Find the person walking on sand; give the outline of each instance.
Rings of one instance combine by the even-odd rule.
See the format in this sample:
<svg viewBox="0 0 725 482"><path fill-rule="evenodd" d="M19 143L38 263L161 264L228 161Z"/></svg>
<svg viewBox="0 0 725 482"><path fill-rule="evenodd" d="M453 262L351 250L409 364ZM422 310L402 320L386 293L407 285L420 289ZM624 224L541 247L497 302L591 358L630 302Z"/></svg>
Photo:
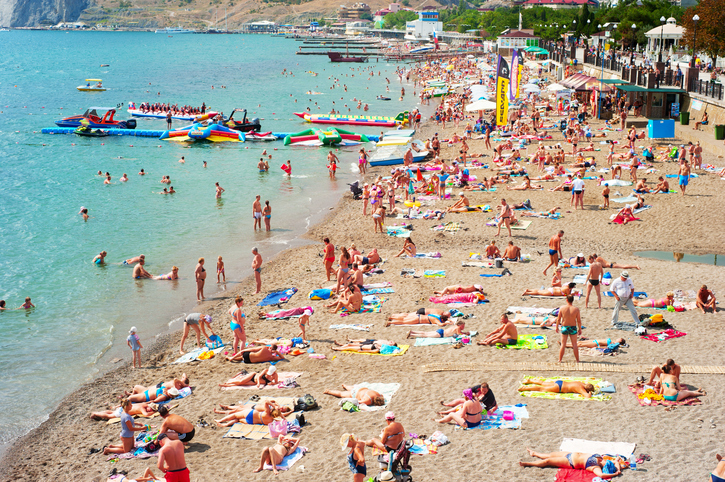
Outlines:
<svg viewBox="0 0 725 482"><path fill-rule="evenodd" d="M129 335L127 338L127 344L132 351L133 356L132 365L133 368L137 368L135 367L141 368L141 355L140 351L143 347L136 332L138 331L135 326L130 328Z"/></svg>
<svg viewBox="0 0 725 482"><path fill-rule="evenodd" d="M564 231L562 230L555 235L550 239L548 246L548 253L550 257L550 261L546 268L545 267L543 273L546 277L548 268L552 266L557 266L559 259L563 259L563 256L561 248L561 239L564 235Z"/></svg>
<svg viewBox="0 0 725 482"><path fill-rule="evenodd" d="M498 224L498 228L496 236L500 236L501 226L503 224L507 227L509 237L512 237L511 229L510 225L512 213L510 205L507 204L506 200L502 198L501 201L501 205L497 207L499 207L501 211L500 214L500 219Z"/></svg>
<svg viewBox="0 0 725 482"><path fill-rule="evenodd" d="M223 191L224 193L225 191L225 189L220 186L218 182L215 183L216 192L216 196L215 194L216 199L221 199Z"/></svg>
<svg viewBox="0 0 725 482"><path fill-rule="evenodd" d="M254 294L260 293L261 289L261 276L262 264L263 260L256 247L252 248L252 253L254 256L253 261L251 266L253 270L256 283L256 290Z"/></svg>
<svg viewBox="0 0 725 482"><path fill-rule="evenodd" d="M633 283L627 271L622 271L619 278L613 281L610 288L616 301L611 321L612 325L616 324L618 321L619 312L622 307L627 307L632 317L635 324L639 323L638 315L635 307L633 303L634 289Z"/></svg>
<svg viewBox="0 0 725 482"><path fill-rule="evenodd" d="M256 231L258 226L261 232L262 226L262 209L260 200L262 196L257 195L253 204L252 209L253 207L254 230Z"/></svg>
<svg viewBox="0 0 725 482"><path fill-rule="evenodd" d="M197 301L201 301L205 299L203 291L206 277L206 271L204 267L204 263L205 261L203 257L198 259L198 263L194 271L197 288L196 293L197 297Z"/></svg>
<svg viewBox="0 0 725 482"><path fill-rule="evenodd" d="M350 450L347 456L347 461L350 469L353 474L353 482L363 482L367 474L364 452L365 448L365 443L357 439L354 434L344 433L341 438L340 443L343 451Z"/></svg>
<svg viewBox="0 0 725 482"><path fill-rule="evenodd" d="M591 290L595 288L598 300L598 308L601 308L601 289L600 285L603 278L603 266L593 256L589 256L589 270L587 274L587 288L585 302L585 308L588 308L588 303Z"/></svg>
<svg viewBox="0 0 725 482"><path fill-rule="evenodd" d="M312 311L306 309L303 314L299 320L299 326L301 331L298 336L302 338L303 342L307 343L306 331L306 327L310 322L310 316L312 315Z"/></svg>
<svg viewBox="0 0 725 482"><path fill-rule="evenodd" d="M690 171L690 167L687 160L683 160L683 161L679 168L678 174L678 178L679 186L681 190L683 197L685 194L686 188L689 183Z"/></svg>
<svg viewBox="0 0 725 482"><path fill-rule="evenodd" d="M573 351L577 363L579 363L579 355L577 341L577 335L581 330L581 323L580 310L572 305L574 298L571 294L566 297L567 304L559 309L559 313L556 320L555 329L558 334L561 326L561 344L559 354L558 362L561 363L564 355L567 343L567 337L571 342Z"/></svg>
<svg viewBox="0 0 725 482"><path fill-rule="evenodd" d="M158 436L157 440L161 446L159 453L157 466L165 475L166 482L190 482L190 474L185 462L184 451L184 446L182 442L178 440L172 440L167 434L163 433Z"/></svg>
<svg viewBox="0 0 725 482"><path fill-rule="evenodd" d="M334 252L335 248L333 244L332 244L327 236L323 240L324 244L323 257L323 262L325 269L325 273L327 277L327 281L331 281L330 276L335 274L335 270L331 268L335 260L335 256Z"/></svg>

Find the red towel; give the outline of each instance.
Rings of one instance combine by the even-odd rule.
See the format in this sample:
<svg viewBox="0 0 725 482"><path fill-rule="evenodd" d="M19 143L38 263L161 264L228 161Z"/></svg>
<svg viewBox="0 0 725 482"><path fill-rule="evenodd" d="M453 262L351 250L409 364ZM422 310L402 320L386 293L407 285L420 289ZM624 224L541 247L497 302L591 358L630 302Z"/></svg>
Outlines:
<svg viewBox="0 0 725 482"><path fill-rule="evenodd" d="M660 342L659 334L663 334L665 337L665 341L674 338L681 337L686 335L686 333L671 329L667 329L660 333L656 333L645 335L640 338L656 342Z"/></svg>
<svg viewBox="0 0 725 482"><path fill-rule="evenodd" d="M569 468L560 468L557 473L556 477L555 482L591 482L595 476L592 472L584 470Z"/></svg>

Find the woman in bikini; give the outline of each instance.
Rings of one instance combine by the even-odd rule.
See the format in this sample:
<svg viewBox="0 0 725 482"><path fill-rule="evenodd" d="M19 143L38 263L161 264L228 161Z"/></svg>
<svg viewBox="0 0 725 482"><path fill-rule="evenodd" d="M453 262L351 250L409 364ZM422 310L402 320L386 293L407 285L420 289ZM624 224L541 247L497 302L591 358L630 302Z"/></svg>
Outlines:
<svg viewBox="0 0 725 482"><path fill-rule="evenodd" d="M468 335L469 333L462 330L465 328L465 322L460 318L456 320L455 325L437 329L434 331L418 331L412 330L408 332L406 338L436 338L453 337L461 335Z"/></svg>
<svg viewBox="0 0 725 482"><path fill-rule="evenodd" d="M434 291L433 294L442 295L479 292L484 295L486 294L483 290L483 286L478 284L466 286L460 285L453 285L445 287L442 291Z"/></svg>
<svg viewBox="0 0 725 482"><path fill-rule="evenodd" d="M604 349L608 347L609 345L614 344L624 345L626 342L624 338L621 338L613 340L609 338L605 339L597 340L585 340L577 339L577 346L581 348L597 348ZM567 340L567 348L571 348L571 342Z"/></svg>
<svg viewBox="0 0 725 482"><path fill-rule="evenodd" d="M194 272L197 286L197 301L201 301L205 299L203 291L206 277L206 271L204 267L204 257L198 259L198 263L196 267Z"/></svg>
<svg viewBox="0 0 725 482"><path fill-rule="evenodd" d="M261 389L268 385L275 385L279 383L278 374L275 366L272 365L258 373L254 372L245 375L239 379L233 379L225 383L220 383L219 387L255 386L259 389Z"/></svg>
<svg viewBox="0 0 725 482"><path fill-rule="evenodd" d="M349 265L351 262L351 258L347 248L343 246L341 249L341 253L339 259L339 268L337 271L337 284L335 290L336 294L340 292L340 286L347 285L347 281L349 269ZM330 255L325 255L328 257Z"/></svg>
<svg viewBox="0 0 725 482"><path fill-rule="evenodd" d="M175 280L179 279L178 274L178 267L174 266L173 266L171 272L153 277L153 279L158 280Z"/></svg>
<svg viewBox="0 0 725 482"><path fill-rule="evenodd" d="M706 395L706 392L701 389L697 389L696 391L684 390L680 384L678 378L672 372L672 367L668 365L662 366L662 374L660 377L661 386L659 388L658 393L662 395L666 401L678 402L686 398L695 397Z"/></svg>
<svg viewBox="0 0 725 482"><path fill-rule="evenodd" d="M404 254L410 257L415 257L417 252L416 246L409 236L408 238L405 238L403 247L400 253L399 253L394 257L399 257Z"/></svg>
<svg viewBox="0 0 725 482"><path fill-rule="evenodd" d="M367 183L365 183L363 187L362 197L363 205L363 215L366 216L367 214L367 208L370 198L370 189Z"/></svg>
<svg viewBox="0 0 725 482"><path fill-rule="evenodd" d="M565 381L561 380L549 381L539 381L532 379L526 379L523 386L518 389L519 392L529 391L533 391L555 393L573 393L582 395L586 398L590 398L595 390L593 385L589 383L585 383L578 381Z"/></svg>
<svg viewBox="0 0 725 482"><path fill-rule="evenodd" d="M610 479L621 474L621 471L628 466L627 462L621 459L617 459L617 461L605 460L600 454L591 454L575 452L563 452L539 453L527 448L530 456L541 459L535 462L520 462L521 467L548 467L569 468L588 471L603 479Z"/></svg>
<svg viewBox="0 0 725 482"><path fill-rule="evenodd" d="M230 427L236 423L242 423L250 425L267 425L282 417L280 409L274 406L268 400L264 404L264 411L257 410L255 406L231 413L219 420L214 420L219 427Z"/></svg>
<svg viewBox="0 0 725 482"><path fill-rule="evenodd" d="M674 292L668 292L664 298L658 299L634 300L632 301L636 307L657 308L666 308L667 306L671 306L674 302Z"/></svg>
<svg viewBox="0 0 725 482"><path fill-rule="evenodd" d="M271 215L272 209L270 205L268 199L266 202L265 200L265 205L263 208L262 213L265 225L266 232L271 230Z"/></svg>
<svg viewBox="0 0 725 482"><path fill-rule="evenodd" d="M257 473L263 470L265 465L267 464L271 465L274 475L278 475L279 472L277 466L281 464L286 456L290 455L296 451L300 441L300 439L283 435L279 435L277 442L274 446L264 448L261 454L260 466L252 472Z"/></svg>
<svg viewBox="0 0 725 482"><path fill-rule="evenodd" d="M574 288L575 288L576 284L572 282L565 287L551 287L547 289L542 290L536 289L526 289L522 296L565 296L569 295Z"/></svg>
<svg viewBox="0 0 725 482"><path fill-rule="evenodd" d="M233 354L236 354L239 350L240 343L243 350L246 346L246 339L245 328L246 316L242 309L244 302L243 298L240 296L236 296L234 304L229 310L229 314L231 315L232 319L230 323L230 329L232 330L234 338L233 343Z"/></svg>
<svg viewBox="0 0 725 482"><path fill-rule="evenodd" d="M474 396L472 390L470 388L463 390L463 395L466 401L463 404L460 412L449 413L449 414L440 419L433 419L439 423L448 423L452 421L464 428L473 428L477 427L481 424L483 407L479 401Z"/></svg>

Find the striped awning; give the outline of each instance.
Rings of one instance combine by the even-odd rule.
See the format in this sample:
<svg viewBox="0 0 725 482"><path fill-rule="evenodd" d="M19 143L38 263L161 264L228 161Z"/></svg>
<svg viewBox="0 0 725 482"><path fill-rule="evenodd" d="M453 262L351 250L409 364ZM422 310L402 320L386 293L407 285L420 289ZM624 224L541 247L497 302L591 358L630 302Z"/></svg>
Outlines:
<svg viewBox="0 0 725 482"><path fill-rule="evenodd" d="M601 87L604 92L612 91L611 87L606 85L602 86L599 79L580 73L569 77L560 82L561 85L576 91L589 91L595 89L599 90Z"/></svg>

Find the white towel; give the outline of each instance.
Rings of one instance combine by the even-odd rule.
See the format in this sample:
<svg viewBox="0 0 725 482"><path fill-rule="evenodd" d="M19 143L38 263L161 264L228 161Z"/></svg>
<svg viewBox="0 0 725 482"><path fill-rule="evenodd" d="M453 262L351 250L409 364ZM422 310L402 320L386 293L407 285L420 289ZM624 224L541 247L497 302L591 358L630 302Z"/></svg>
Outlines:
<svg viewBox="0 0 725 482"><path fill-rule="evenodd" d="M578 439L564 438L560 447L560 451L569 452L577 452L591 454L599 454L620 455L628 459L635 450L636 444L621 442L611 442L591 441Z"/></svg>

